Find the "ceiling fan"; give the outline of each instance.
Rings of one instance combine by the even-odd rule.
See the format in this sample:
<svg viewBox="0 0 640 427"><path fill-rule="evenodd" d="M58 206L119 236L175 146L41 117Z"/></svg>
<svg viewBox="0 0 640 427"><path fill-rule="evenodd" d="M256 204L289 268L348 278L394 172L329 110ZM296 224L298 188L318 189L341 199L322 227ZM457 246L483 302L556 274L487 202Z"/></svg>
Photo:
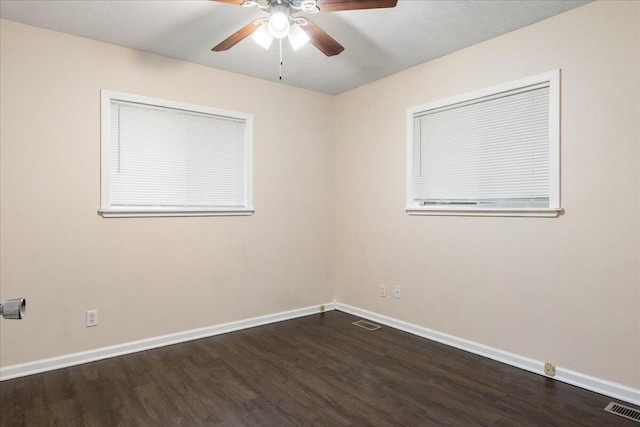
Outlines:
<svg viewBox="0 0 640 427"><path fill-rule="evenodd" d="M269 16L251 22L211 49L216 52L227 50L251 34L254 40L267 49L270 47L273 38L282 39L287 36L295 50L309 41L323 53L327 56L337 55L343 51L344 47L319 27L309 20L297 15L302 12L313 13L351 10L395 7L398 0L211 0L225 3L248 7L257 7L269 14Z"/></svg>

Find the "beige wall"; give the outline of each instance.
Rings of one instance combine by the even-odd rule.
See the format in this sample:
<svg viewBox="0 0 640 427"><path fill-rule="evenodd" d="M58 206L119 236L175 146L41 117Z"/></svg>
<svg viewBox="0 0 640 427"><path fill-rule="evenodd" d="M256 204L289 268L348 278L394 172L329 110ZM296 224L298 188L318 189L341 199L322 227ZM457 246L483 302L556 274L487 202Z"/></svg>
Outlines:
<svg viewBox="0 0 640 427"><path fill-rule="evenodd" d="M1 298L28 297L27 317L21 322L1 321L0 364L4 366L323 303L333 300L334 266L334 195L333 146L324 120L296 121L297 117L328 117L333 100L330 96L276 84L3 20L0 24L1 162ZM102 88L254 114L255 216L239 217L104 219L96 214L100 201L100 92ZM99 327L84 328L86 309L99 309Z"/></svg>
<svg viewBox="0 0 640 427"><path fill-rule="evenodd" d="M603 2L591 4L389 77L339 96L336 113L336 145L337 297L339 301L535 359L553 362L558 366L637 388L640 384L640 78L640 2ZM415 217L405 214L405 114L408 107L558 68L562 69L562 205L567 213L558 218ZM379 284L402 286L402 299L378 297Z"/></svg>
<svg viewBox="0 0 640 427"><path fill-rule="evenodd" d="M333 299L485 344L639 389L640 383L640 2L603 2L584 6L556 17L397 74L334 98L6 21L0 22L0 149L1 171L0 298L28 297L28 317L20 322L0 321L0 366L4 366L326 302ZM557 68L562 68L562 204L567 213L557 219L444 217L413 217L405 214L405 108ZM112 219L99 218L99 92L102 88L253 113L255 118L255 213L253 217ZM379 284L402 285L403 299L377 297ZM100 326L84 328L84 310L99 309ZM318 119L299 124L285 117L301 115Z"/></svg>

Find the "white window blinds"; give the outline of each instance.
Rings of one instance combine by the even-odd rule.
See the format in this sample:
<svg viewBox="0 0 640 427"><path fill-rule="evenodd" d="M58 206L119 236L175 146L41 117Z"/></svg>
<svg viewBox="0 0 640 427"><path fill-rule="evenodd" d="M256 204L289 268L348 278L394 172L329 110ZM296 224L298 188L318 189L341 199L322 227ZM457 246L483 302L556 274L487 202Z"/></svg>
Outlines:
<svg viewBox="0 0 640 427"><path fill-rule="evenodd" d="M524 208L549 207L550 191L550 146L549 83L547 82L415 113L413 120L413 198L423 206L434 205L487 206Z"/></svg>
<svg viewBox="0 0 640 427"><path fill-rule="evenodd" d="M171 209L203 210L214 208L246 207L247 166L246 123L244 119L133 102L111 98L108 146L109 209Z"/></svg>
<svg viewBox="0 0 640 427"><path fill-rule="evenodd" d="M414 125L415 197L427 203L474 203L544 207L549 205L549 84L523 90L514 91L416 115Z"/></svg>

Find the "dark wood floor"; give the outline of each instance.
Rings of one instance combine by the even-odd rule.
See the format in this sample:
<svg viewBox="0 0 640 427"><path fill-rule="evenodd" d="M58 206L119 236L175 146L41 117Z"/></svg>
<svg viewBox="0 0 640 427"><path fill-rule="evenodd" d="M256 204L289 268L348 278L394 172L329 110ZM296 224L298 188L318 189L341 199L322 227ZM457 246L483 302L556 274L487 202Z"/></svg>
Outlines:
<svg viewBox="0 0 640 427"><path fill-rule="evenodd" d="M350 324L358 318L339 312L316 315L22 378L0 383L0 423L1 427L50 425L65 426L191 426L214 425L243 426L341 425L410 426L489 426L614 426L621 425L638 426L635 422L602 411L612 399L386 327L372 332Z"/></svg>

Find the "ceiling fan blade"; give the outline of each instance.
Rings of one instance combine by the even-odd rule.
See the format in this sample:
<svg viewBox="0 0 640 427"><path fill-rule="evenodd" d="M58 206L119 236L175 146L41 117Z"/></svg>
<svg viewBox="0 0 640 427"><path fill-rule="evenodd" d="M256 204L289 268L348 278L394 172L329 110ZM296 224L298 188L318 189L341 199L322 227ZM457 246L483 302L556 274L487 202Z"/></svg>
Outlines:
<svg viewBox="0 0 640 427"><path fill-rule="evenodd" d="M259 28L259 25L255 25L254 22L251 22L223 41L219 44L212 48L212 51L218 52L227 50L235 45L254 32Z"/></svg>
<svg viewBox="0 0 640 427"><path fill-rule="evenodd" d="M319 27L307 19L307 24L301 27L310 38L310 42L317 48L327 56L332 56L340 54L345 48Z"/></svg>
<svg viewBox="0 0 640 427"><path fill-rule="evenodd" d="M245 0L210 0L213 1L230 4L238 5L242 5L244 1Z"/></svg>
<svg viewBox="0 0 640 427"><path fill-rule="evenodd" d="M384 8L391 8L396 6L398 0L317 0L317 5L321 12L341 11L348 10Z"/></svg>

